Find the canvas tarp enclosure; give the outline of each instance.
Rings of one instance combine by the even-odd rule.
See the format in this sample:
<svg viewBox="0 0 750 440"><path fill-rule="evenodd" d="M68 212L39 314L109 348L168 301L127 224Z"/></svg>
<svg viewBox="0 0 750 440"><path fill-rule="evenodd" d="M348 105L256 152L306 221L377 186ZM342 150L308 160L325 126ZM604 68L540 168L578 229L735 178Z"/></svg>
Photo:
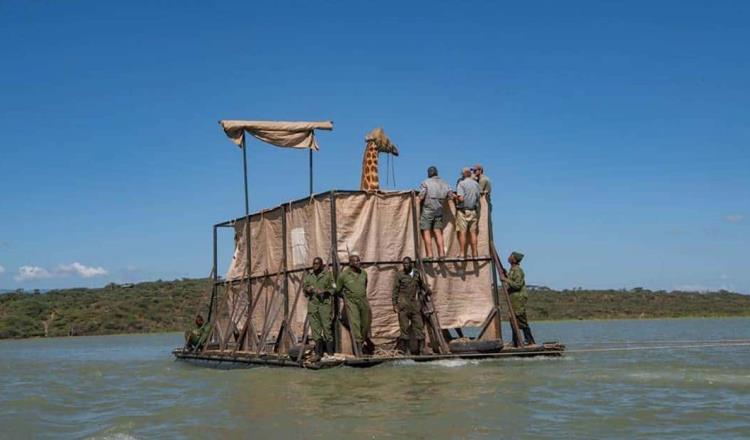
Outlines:
<svg viewBox="0 0 750 440"><path fill-rule="evenodd" d="M368 276L368 297L373 313L373 336L378 343L393 340L398 334L398 321L392 307L392 287L396 271L400 270L400 260L406 256L415 257L420 242L415 242L413 209L411 204L418 200L413 192L370 193L350 191L335 193L333 203L329 192L253 215L250 219L252 264L250 288L255 305L253 309L253 325L259 333L265 327L269 328L268 336L273 337L280 327L283 299L284 269L287 269L290 322L293 332L300 336L306 312L306 300L301 291L302 278L315 256L320 256L327 264L333 260L332 246L334 233L338 260L345 263L350 252L359 252ZM492 308L492 264L486 260L480 261L432 263L425 265L427 281L434 293L434 301L443 328L479 326ZM243 218L235 223L235 252L226 277L232 284L230 303L234 318L240 328L244 323L248 303L245 224ZM448 255L458 255L458 244L455 235L453 202L446 202L445 232ZM480 219L479 256L490 256L487 205L483 198ZM331 204L336 206L335 232L332 227ZM286 266L284 262L283 242L286 242ZM416 202L417 217L420 208Z"/></svg>
<svg viewBox="0 0 750 440"><path fill-rule="evenodd" d="M245 131L261 141L280 147L297 148L310 148L317 151L319 149L314 134L315 129L330 130L334 129L331 121L308 122L266 121L221 120L220 124L231 141L240 146L245 144Z"/></svg>

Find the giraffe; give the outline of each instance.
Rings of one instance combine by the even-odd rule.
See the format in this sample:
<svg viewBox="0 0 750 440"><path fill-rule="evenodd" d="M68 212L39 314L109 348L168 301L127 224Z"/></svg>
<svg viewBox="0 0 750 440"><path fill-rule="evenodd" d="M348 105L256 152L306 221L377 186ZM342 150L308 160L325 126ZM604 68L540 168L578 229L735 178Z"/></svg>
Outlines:
<svg viewBox="0 0 750 440"><path fill-rule="evenodd" d="M382 128L375 128L365 136L366 143L365 148L362 166L361 180L360 189L366 191L376 191L380 190L378 172L378 156L379 152L388 153L398 157L399 152L396 146L390 140L385 133Z"/></svg>

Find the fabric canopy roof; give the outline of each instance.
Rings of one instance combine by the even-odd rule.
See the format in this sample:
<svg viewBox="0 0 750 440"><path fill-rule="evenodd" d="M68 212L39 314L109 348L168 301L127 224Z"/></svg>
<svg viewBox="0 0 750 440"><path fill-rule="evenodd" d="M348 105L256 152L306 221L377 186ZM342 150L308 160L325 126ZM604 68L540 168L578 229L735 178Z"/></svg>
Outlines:
<svg viewBox="0 0 750 440"><path fill-rule="evenodd" d="M257 121L221 120L220 124L231 141L240 146L244 145L245 139L245 132L264 142L280 147L297 148L310 148L314 150L319 150L314 134L314 129L333 130L333 121L305 122L275 121Z"/></svg>

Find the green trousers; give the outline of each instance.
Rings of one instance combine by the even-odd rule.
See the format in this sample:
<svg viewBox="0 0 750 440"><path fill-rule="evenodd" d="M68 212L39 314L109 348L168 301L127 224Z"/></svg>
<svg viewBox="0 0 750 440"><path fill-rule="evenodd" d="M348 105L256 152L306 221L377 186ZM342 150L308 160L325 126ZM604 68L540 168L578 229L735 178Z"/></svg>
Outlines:
<svg viewBox="0 0 750 440"><path fill-rule="evenodd" d="M534 343L533 337L529 325L526 310L526 306L528 299L527 293L515 293L510 295L512 308L518 324L519 330L523 333L527 343ZM516 334L513 332L513 337L514 345L518 345Z"/></svg>
<svg viewBox="0 0 750 440"><path fill-rule="evenodd" d="M358 343L362 343L369 333L371 325L372 317L371 311L368 300L365 298L353 297L346 297L346 309L350 332Z"/></svg>
<svg viewBox="0 0 750 440"><path fill-rule="evenodd" d="M419 304L412 302L398 303L398 316L400 331L399 339L408 341L410 338L410 332L413 332L416 339L421 340L425 339L424 332L424 324Z"/></svg>
<svg viewBox="0 0 750 440"><path fill-rule="evenodd" d="M316 342L321 341L328 342L333 340L332 333L332 319L333 315L332 298L330 294L322 297L314 293L312 297L308 302L308 319L311 337Z"/></svg>
<svg viewBox="0 0 750 440"><path fill-rule="evenodd" d="M527 293L514 293L510 295L511 303L515 315L521 315L526 316L526 306L528 299Z"/></svg>

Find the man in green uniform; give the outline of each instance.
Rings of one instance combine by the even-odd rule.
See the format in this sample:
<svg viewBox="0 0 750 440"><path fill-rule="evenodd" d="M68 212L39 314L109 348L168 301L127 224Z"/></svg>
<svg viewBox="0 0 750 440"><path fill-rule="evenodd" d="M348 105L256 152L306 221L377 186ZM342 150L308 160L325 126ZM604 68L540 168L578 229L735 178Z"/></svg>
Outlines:
<svg viewBox="0 0 750 440"><path fill-rule="evenodd" d="M198 314L195 319L195 329L186 332L185 336L186 340L185 348L188 350L200 350L206 343L210 333L210 324L204 321L202 314Z"/></svg>
<svg viewBox="0 0 750 440"><path fill-rule="evenodd" d="M414 269L411 257L403 257L403 270L397 273L394 282L392 299L394 312L398 315L400 334L396 349L403 352L408 346L413 354L422 354L424 347L424 326L418 294L420 289L426 289L420 274ZM410 337L412 331L416 340L416 347L409 347Z"/></svg>
<svg viewBox="0 0 750 440"><path fill-rule="evenodd" d="M476 164L472 170L474 174L474 176L478 183L482 194L487 196L489 201L489 196L492 190L491 180L484 174L484 170L482 164Z"/></svg>
<svg viewBox="0 0 750 440"><path fill-rule="evenodd" d="M522 253L513 251L508 258L508 262L512 266L507 274L501 274L501 280L507 284L508 291L513 309L519 328L523 333L527 345L533 345L535 342L530 329L526 313L526 304L528 299L528 295L525 286L525 275L523 270L520 266L520 262L525 257ZM514 346L519 346L517 335L513 331L513 342Z"/></svg>
<svg viewBox="0 0 750 440"><path fill-rule="evenodd" d="M325 353L333 355L335 351L332 334L332 319L333 315L332 300L332 294L334 290L333 277L330 271L324 269L322 258L316 256L313 261L312 271L307 273L303 281L303 290L308 299L308 320L312 338L315 342L315 361L319 360Z"/></svg>
<svg viewBox="0 0 750 440"><path fill-rule="evenodd" d="M350 330L358 346L355 352L362 353L362 345L364 341L369 340L369 335L372 317L369 303L367 297L367 274L361 267L360 256L356 253L351 253L349 260L349 267L342 270L338 278L336 285L336 292L344 296L346 303L346 312Z"/></svg>

